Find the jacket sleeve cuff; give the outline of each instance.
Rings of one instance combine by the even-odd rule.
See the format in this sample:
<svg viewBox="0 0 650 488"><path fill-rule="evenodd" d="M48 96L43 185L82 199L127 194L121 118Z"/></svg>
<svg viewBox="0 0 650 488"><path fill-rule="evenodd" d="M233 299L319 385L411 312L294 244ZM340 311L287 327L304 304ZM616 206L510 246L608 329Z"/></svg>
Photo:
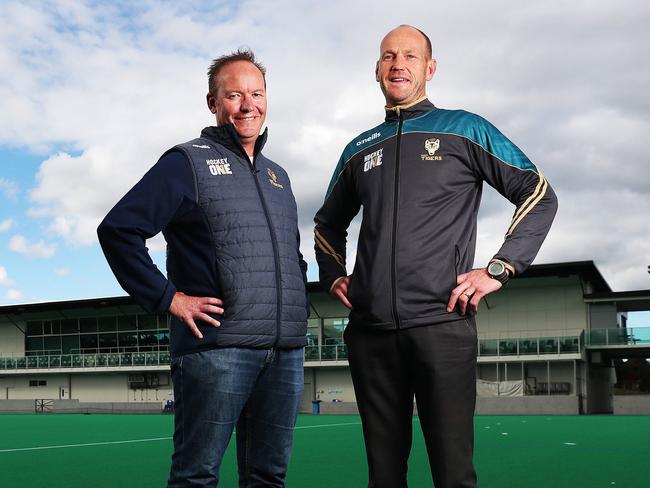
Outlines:
<svg viewBox="0 0 650 488"><path fill-rule="evenodd" d="M156 313L163 313L168 312L172 301L175 294L176 294L177 290L174 284L170 281L168 281L165 290L157 307L156 308Z"/></svg>
<svg viewBox="0 0 650 488"><path fill-rule="evenodd" d="M329 288L328 292L331 294L333 289L340 281L346 277L347 276L340 276L333 281Z"/></svg>

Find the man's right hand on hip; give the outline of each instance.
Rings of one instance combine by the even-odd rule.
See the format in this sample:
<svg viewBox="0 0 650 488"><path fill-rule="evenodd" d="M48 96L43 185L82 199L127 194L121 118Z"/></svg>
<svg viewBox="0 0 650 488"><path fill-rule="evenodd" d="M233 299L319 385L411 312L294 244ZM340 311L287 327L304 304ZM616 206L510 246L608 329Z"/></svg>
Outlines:
<svg viewBox="0 0 650 488"><path fill-rule="evenodd" d="M176 292L169 307L169 312L185 323L187 326L197 338L202 339L203 337L195 322L196 318L215 327L218 327L222 324L207 313L220 315L224 312L222 300L218 298L189 296L181 292Z"/></svg>

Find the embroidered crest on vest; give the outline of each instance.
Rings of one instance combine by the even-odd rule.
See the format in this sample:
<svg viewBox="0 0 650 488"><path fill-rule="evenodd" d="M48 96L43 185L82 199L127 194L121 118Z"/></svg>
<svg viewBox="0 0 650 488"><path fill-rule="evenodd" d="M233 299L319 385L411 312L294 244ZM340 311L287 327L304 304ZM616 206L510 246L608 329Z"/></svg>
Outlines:
<svg viewBox="0 0 650 488"><path fill-rule="evenodd" d="M277 176L273 170L269 168L267 168L267 172L270 178L269 179L270 183L274 186L280 189L284 188L282 184L278 183L277 178Z"/></svg>

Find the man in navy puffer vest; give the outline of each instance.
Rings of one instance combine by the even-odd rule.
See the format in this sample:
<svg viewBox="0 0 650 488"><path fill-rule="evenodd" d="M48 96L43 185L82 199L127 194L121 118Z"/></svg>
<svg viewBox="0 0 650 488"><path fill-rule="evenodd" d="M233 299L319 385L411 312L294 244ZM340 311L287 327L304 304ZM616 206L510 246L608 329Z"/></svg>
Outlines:
<svg viewBox="0 0 650 488"><path fill-rule="evenodd" d="M283 487L293 439L293 430L303 387L303 348L305 344L308 309L306 290L306 265L300 252L296 204L286 172L261 154L268 133L259 134L266 114L265 70L250 51L243 50L215 59L209 70L208 105L218 124L203 130L200 138L171 148L108 214L97 230L107 260L122 287L150 313L171 313L171 367L175 401L174 451L168 487L217 486L220 464L236 424L240 487ZM162 231L167 243L167 278L153 264L144 241Z"/></svg>

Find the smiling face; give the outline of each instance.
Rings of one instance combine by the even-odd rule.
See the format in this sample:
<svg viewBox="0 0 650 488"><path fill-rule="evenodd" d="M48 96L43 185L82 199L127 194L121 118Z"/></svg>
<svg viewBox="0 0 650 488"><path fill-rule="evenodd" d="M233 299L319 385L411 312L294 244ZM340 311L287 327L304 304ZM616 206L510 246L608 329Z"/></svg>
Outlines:
<svg viewBox="0 0 650 488"><path fill-rule="evenodd" d="M247 153L252 156L255 143L265 119L266 109L266 95L264 78L262 73L255 65L248 61L233 61L223 66L216 75L216 93L208 93L207 100L210 110L216 115L217 125L233 124L243 146Z"/></svg>
<svg viewBox="0 0 650 488"><path fill-rule="evenodd" d="M426 82L433 77L436 67L436 61L428 56L426 39L417 29L406 26L400 26L387 34L382 41L380 49L380 58L377 62L376 71L376 79L380 84L385 97L387 106L409 105L426 96Z"/></svg>

